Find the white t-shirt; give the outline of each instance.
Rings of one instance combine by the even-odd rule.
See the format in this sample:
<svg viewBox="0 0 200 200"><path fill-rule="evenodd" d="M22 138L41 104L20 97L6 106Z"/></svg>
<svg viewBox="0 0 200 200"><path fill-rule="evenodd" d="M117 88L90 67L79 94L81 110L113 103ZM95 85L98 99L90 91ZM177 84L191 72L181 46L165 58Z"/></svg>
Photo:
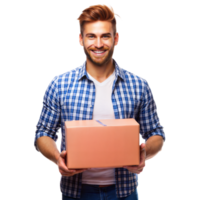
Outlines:
<svg viewBox="0 0 200 200"><path fill-rule="evenodd" d="M115 70L106 80L101 83L99 82L90 75L88 73L88 75L95 85L96 96L95 97L95 101L93 113L93 118L94 120L107 119L115 119L112 101L111 99L112 89L113 84L115 77ZM104 185L115 184L115 169L113 168L92 168L92 169L84 171L82 174L82 183L84 184L99 185Z"/></svg>

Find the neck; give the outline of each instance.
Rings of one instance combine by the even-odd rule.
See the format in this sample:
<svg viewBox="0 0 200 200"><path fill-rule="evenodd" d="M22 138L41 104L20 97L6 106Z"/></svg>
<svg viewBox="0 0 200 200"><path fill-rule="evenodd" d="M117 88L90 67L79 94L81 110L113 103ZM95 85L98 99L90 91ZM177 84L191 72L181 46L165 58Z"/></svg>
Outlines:
<svg viewBox="0 0 200 200"><path fill-rule="evenodd" d="M102 66L98 66L94 64L89 60L87 58L86 65L86 69L89 74L99 82L102 82L108 78L113 72L115 68L114 66L114 62L113 59L112 59L103 65Z"/></svg>

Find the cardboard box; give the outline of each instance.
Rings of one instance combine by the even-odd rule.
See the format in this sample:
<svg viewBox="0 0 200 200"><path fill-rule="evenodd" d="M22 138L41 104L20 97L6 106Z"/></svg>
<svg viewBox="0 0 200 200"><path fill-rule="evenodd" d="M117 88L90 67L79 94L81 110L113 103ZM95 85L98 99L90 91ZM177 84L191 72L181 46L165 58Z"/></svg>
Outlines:
<svg viewBox="0 0 200 200"><path fill-rule="evenodd" d="M70 169L89 168L116 167L120 167L130 165L138 165L140 160L139 151L139 124L133 119L105 119L103 120L94 120L72 121L66 121L65 124L66 137L65 138L67 152L67 167Z"/></svg>

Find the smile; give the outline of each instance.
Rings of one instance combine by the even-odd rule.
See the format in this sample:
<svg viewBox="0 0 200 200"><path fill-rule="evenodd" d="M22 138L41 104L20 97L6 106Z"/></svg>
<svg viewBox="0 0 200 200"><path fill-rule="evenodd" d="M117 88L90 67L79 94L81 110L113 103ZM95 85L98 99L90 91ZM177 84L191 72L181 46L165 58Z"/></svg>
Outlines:
<svg viewBox="0 0 200 200"><path fill-rule="evenodd" d="M96 55L103 55L106 51L107 50L103 51L93 51L92 49L92 52Z"/></svg>

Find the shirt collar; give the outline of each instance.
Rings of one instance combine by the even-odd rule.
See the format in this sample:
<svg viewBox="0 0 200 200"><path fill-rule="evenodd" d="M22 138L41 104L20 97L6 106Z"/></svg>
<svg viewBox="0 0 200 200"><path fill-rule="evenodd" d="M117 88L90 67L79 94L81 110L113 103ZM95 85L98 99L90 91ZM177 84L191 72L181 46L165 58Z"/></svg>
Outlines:
<svg viewBox="0 0 200 200"><path fill-rule="evenodd" d="M120 77L124 80L125 80L125 75L122 69L118 66L117 62L113 59L115 66L115 76L119 76ZM89 79L88 74L87 76L86 65L86 60L81 67L80 72L78 76L78 80L79 80L85 76Z"/></svg>

